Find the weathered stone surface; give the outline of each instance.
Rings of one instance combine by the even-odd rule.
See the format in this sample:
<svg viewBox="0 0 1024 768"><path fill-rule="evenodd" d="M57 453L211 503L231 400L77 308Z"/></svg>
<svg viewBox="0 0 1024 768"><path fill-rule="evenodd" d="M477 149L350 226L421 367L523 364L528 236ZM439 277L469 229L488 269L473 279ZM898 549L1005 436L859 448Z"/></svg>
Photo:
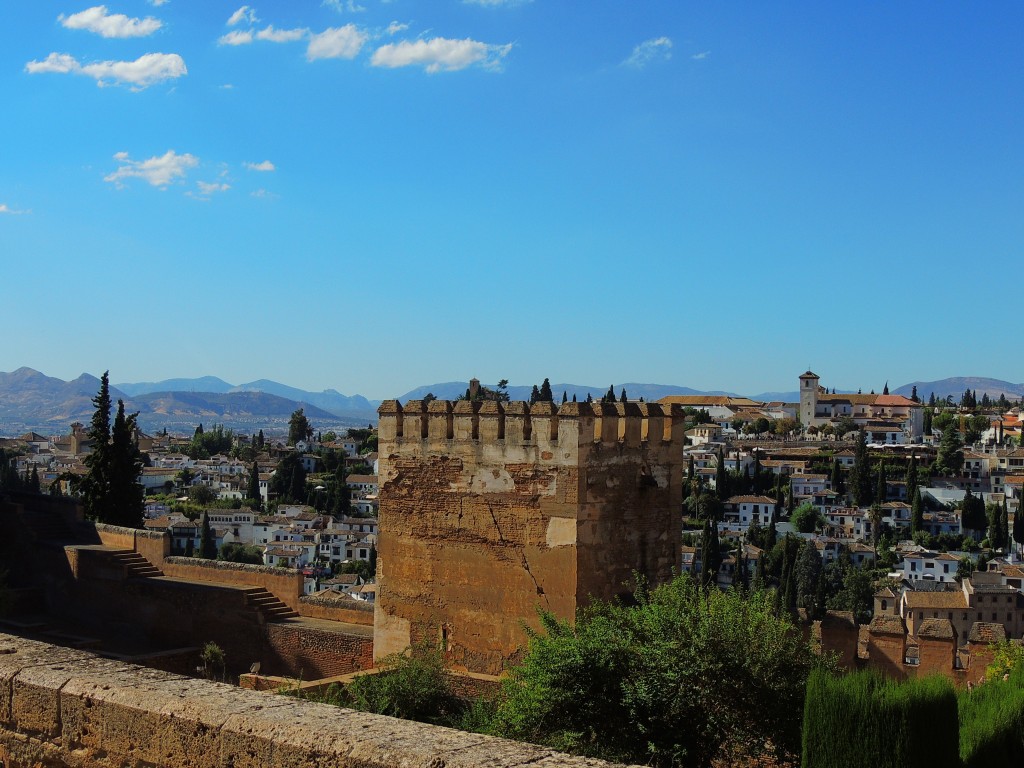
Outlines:
<svg viewBox="0 0 1024 768"><path fill-rule="evenodd" d="M33 717L0 723L0 760L10 767L154 766L161 768L300 768L313 767L372 768L465 768L539 766L550 768L603 768L608 763L563 755L539 747L343 709L150 670L0 634L0 655L1 674L24 685L21 702L39 707ZM48 655L53 664L39 663Z"/></svg>
<svg viewBox="0 0 1024 768"><path fill-rule="evenodd" d="M664 439L675 435L674 419L636 404L538 404L485 402L477 409L431 402L428 420L420 402L380 409L380 526L374 657L402 651L417 640L444 641L449 663L472 671L496 674L517 658L526 638L523 623L537 627L538 606L568 618L593 597L608 599L628 590L634 571L657 583L668 578L678 563L683 440ZM446 419L455 413L454 428Z"/></svg>

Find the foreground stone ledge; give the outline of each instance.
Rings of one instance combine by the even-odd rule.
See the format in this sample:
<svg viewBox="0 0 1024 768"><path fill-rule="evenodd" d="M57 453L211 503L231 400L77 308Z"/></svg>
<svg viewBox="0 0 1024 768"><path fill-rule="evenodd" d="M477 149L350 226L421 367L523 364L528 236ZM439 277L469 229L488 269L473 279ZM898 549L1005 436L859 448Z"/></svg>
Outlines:
<svg viewBox="0 0 1024 768"><path fill-rule="evenodd" d="M599 768L612 765L603 761L567 756L541 747L241 689L234 686L189 678L0 633L0 757L8 768L143 765L171 768L271 768L305 768L309 766L365 768L474 768L478 767Z"/></svg>

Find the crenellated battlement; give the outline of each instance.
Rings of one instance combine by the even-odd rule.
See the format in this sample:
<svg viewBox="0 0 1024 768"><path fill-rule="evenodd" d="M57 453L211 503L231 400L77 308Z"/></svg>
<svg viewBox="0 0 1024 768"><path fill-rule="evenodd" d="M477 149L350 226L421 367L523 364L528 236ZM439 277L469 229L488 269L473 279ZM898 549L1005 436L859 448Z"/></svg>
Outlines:
<svg viewBox="0 0 1024 768"><path fill-rule="evenodd" d="M404 406L396 400L387 400L379 408L379 438L382 443L393 444L425 443L439 447L452 442L471 442L575 446L584 446L593 443L618 444L637 447L644 443L684 445L684 416L680 405L665 406L655 403L589 403L571 402L558 406L550 402L539 403L482 401L409 400Z"/></svg>

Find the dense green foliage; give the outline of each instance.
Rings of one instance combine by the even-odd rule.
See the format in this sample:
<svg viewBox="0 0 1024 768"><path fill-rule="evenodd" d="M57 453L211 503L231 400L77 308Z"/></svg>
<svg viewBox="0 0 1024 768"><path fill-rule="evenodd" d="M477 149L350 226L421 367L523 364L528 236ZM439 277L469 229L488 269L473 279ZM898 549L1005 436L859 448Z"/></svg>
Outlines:
<svg viewBox="0 0 1024 768"><path fill-rule="evenodd" d="M802 767L808 768L912 768L917 765L926 768L955 765L959 747L958 743L957 700L951 682L941 677L914 679L899 683L872 671L859 672L837 677L824 670L813 670L808 681L804 710Z"/></svg>
<svg viewBox="0 0 1024 768"><path fill-rule="evenodd" d="M89 517L103 523L132 527L142 527L144 491L137 481L144 464L136 442L136 414L126 415L123 402L119 400L117 414L112 431L110 423L111 400L109 393L108 372L101 377L100 390L92 400L95 410L88 431L92 451L83 459L88 471L77 483L77 492Z"/></svg>
<svg viewBox="0 0 1024 768"><path fill-rule="evenodd" d="M803 533L811 533L823 525L825 521L818 509L812 503L806 502L795 509L790 517L790 521L796 531Z"/></svg>
<svg viewBox="0 0 1024 768"><path fill-rule="evenodd" d="M349 705L363 711L426 722L450 722L453 716L463 708L452 690L441 650L422 645L409 654L393 654L377 662L378 674L358 676L348 687Z"/></svg>
<svg viewBox="0 0 1024 768"><path fill-rule="evenodd" d="M263 564L263 551L260 547L253 545L247 545L236 542L230 542L222 545L217 555L217 559L228 562L261 565Z"/></svg>
<svg viewBox="0 0 1024 768"><path fill-rule="evenodd" d="M971 690L961 692L959 697L960 755L965 768L980 768L998 765L1024 765L1024 666L1018 663L1014 668L1006 673L1007 680L1000 676ZM1017 651L1020 655L1020 647L1016 646Z"/></svg>
<svg viewBox="0 0 1024 768"><path fill-rule="evenodd" d="M196 429L192 438L183 451L192 459L206 459L219 454L228 454L231 450L235 440L233 430L225 429L223 425L215 424L211 429L205 430L201 424Z"/></svg>
<svg viewBox="0 0 1024 768"><path fill-rule="evenodd" d="M723 753L793 755L798 749L804 685L812 666L820 661L786 621L775 616L770 595L760 591L744 597L737 593L702 589L682 576L649 592L640 588L634 605L597 603L579 613L575 625L542 612L542 630L530 633L529 648L522 664L508 675L491 729L495 734L543 744L567 751L659 766L706 766Z"/></svg>
<svg viewBox="0 0 1024 768"><path fill-rule="evenodd" d="M291 414L289 421L289 430L287 444L293 446L300 441L312 439L313 429L307 417L305 416L303 408L300 408Z"/></svg>

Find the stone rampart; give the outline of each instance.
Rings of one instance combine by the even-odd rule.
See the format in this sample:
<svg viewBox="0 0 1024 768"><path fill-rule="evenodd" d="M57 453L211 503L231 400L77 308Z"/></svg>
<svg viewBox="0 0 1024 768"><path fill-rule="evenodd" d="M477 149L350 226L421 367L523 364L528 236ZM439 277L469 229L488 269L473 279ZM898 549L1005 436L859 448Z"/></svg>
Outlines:
<svg viewBox="0 0 1024 768"><path fill-rule="evenodd" d="M350 598L337 599L313 595L299 597L299 613L303 616L368 626L373 626L374 620L374 609L372 604Z"/></svg>
<svg viewBox="0 0 1024 768"><path fill-rule="evenodd" d="M165 575L191 581L208 582L241 586L255 586L264 588L295 611L299 611L299 599L303 592L304 576L299 570L291 569L182 557L167 557L161 567Z"/></svg>
<svg viewBox="0 0 1024 768"><path fill-rule="evenodd" d="M508 768L602 768L611 764L596 760L571 757L540 747L252 691L103 659L81 651L61 648L0 634L0 761L8 768L41 768L142 765L164 768L297 768L314 765L383 768L400 765L409 768L479 768L498 765Z"/></svg>
<svg viewBox="0 0 1024 768"><path fill-rule="evenodd" d="M678 568L684 419L679 411L642 403L511 403L434 401L384 402L379 410L380 500L375 638L376 657L400 651L422 640L445 645L449 663L476 673L497 674L517 658L527 639L523 624L537 626L538 606L568 619L592 598L609 599L628 591L635 571L656 585Z"/></svg>

